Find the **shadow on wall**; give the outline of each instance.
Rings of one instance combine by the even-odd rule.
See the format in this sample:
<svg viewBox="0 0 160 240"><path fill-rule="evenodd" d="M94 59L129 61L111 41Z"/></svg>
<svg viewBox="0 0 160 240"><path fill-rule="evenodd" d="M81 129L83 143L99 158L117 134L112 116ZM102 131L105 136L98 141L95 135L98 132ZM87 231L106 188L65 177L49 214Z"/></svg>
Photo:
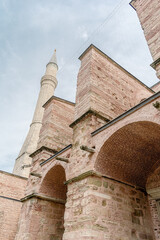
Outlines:
<svg viewBox="0 0 160 240"><path fill-rule="evenodd" d="M40 193L41 193L47 196L52 197L57 199L66 200L66 198L67 186L63 184L66 180L65 172L64 168L60 165L58 165L49 170L49 171L44 178L44 179L40 188Z"/></svg>
<svg viewBox="0 0 160 240"><path fill-rule="evenodd" d="M160 166L160 125L152 122L144 121L141 122L139 121L127 125L118 130L110 137L109 137L101 148L96 161L95 167L97 171L106 176L111 177L117 180L128 183L132 185L141 187L145 188L147 180L151 173L153 173L158 166Z"/></svg>
<svg viewBox="0 0 160 240"><path fill-rule="evenodd" d="M62 240L62 239L64 232L64 219L65 203L66 199L67 187L64 183L66 179L65 171L63 167L59 165L57 165L50 169L44 178L42 184L40 188L40 193L46 196L50 197L51 201L43 201L41 204L41 208L40 221L41 223L43 219L42 227L43 231L40 235L41 235L41 239L53 239ZM45 236L42 235L45 233Z"/></svg>

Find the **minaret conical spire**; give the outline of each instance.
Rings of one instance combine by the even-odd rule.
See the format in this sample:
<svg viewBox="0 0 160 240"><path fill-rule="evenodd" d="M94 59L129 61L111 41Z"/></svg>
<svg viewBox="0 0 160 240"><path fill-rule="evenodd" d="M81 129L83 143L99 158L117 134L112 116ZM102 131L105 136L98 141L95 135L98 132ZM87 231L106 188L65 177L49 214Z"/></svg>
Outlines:
<svg viewBox="0 0 160 240"><path fill-rule="evenodd" d="M30 156L30 154L37 150L37 144L39 139L39 135L42 124L42 120L44 112L44 108L42 106L53 96L54 92L55 89L57 85L57 81L56 76L58 69L56 54L56 50L55 50L49 62L46 66L46 69L45 74L41 79L41 86L34 114L30 128L27 136L22 147L18 157L16 160L14 168L13 173L18 175L28 177L32 160L29 156Z"/></svg>
<svg viewBox="0 0 160 240"><path fill-rule="evenodd" d="M55 49L53 54L50 60L46 66L46 70L45 74L42 79L41 82L42 84L42 80L47 78L45 77L47 76L51 76L56 78L57 70L58 72L58 67L56 53L56 49ZM56 86L55 87L57 86L57 80L55 83Z"/></svg>
<svg viewBox="0 0 160 240"><path fill-rule="evenodd" d="M51 63L55 64L55 66L56 64L58 68L56 53L56 49L55 49L53 54L48 64L47 65Z"/></svg>

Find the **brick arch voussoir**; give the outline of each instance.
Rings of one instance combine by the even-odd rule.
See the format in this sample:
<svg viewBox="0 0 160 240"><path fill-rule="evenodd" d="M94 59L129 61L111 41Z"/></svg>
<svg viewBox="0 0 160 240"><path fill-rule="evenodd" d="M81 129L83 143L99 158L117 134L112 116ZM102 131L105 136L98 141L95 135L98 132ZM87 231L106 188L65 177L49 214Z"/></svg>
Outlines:
<svg viewBox="0 0 160 240"><path fill-rule="evenodd" d="M51 159L51 162L46 164L47 165L42 166L42 174L41 183L49 171L53 168L57 166L61 166L63 169L64 167L64 169L66 173L67 165L65 162L61 162L57 160L53 160L53 162Z"/></svg>
<svg viewBox="0 0 160 240"><path fill-rule="evenodd" d="M142 115L134 116L134 114L132 114L129 116L123 119L112 125L104 130L99 134L94 137L95 138L93 141L93 145L96 145L96 153L94 157L94 170L96 164L97 158L105 142L115 133L120 129L124 127L129 124L139 122L147 121L153 123L159 124L160 126L160 116L158 115L159 113L156 115L151 113L147 115Z"/></svg>
<svg viewBox="0 0 160 240"><path fill-rule="evenodd" d="M51 171L54 173L54 169L58 168L56 167L61 168L62 171L62 175L63 173L65 175L64 180L65 183L66 179L66 172L67 166L65 162L60 162L56 160L52 161L51 162L46 164L47 165L42 166L42 175L41 180L38 187L38 193L42 193L42 186L48 175ZM64 184L64 188L66 192L66 187ZM56 180L55 178L56 181L58 181L58 175ZM60 176L61 174L60 172L59 177L62 177ZM54 176L53 177L54 179Z"/></svg>
<svg viewBox="0 0 160 240"><path fill-rule="evenodd" d="M154 118L154 116L149 115L148 117L144 116L145 117L140 116L138 117L134 117L126 119L122 119L122 121L117 122L119 123L114 124L104 131L106 131L106 133L103 132L103 138L101 138L101 145L99 145L99 150L97 151L95 160L94 165L94 169L99 172L100 167L98 167L100 155L103 157L104 146L111 138L114 135L121 129L126 129L124 128L132 124L136 126L135 124L144 123L144 122L150 124L155 124L160 127L160 120L158 118ZM134 186L134 182L133 180L133 184ZM120 163L123 164L123 163L124 162ZM105 156L105 151L104 154ZM110 177L112 177L111 175ZM133 132L134 134L134 131ZM116 149L115 150L116 152Z"/></svg>

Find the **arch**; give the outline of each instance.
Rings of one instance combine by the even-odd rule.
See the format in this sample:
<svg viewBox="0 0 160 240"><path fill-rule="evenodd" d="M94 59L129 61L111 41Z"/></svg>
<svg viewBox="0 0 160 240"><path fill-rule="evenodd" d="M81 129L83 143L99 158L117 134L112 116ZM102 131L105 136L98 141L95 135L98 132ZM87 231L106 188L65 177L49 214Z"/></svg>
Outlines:
<svg viewBox="0 0 160 240"><path fill-rule="evenodd" d="M146 121L140 121L128 124L119 129L108 138L101 148L96 161L95 165L95 169L102 174L133 185L145 188L146 183L147 179L151 172L153 172L156 167L160 165L160 125L152 122Z"/></svg>
<svg viewBox="0 0 160 240"><path fill-rule="evenodd" d="M62 240L64 232L64 217L65 207L67 188L65 184L64 183L66 180L66 176L64 168L59 164L58 164L56 165L55 165L51 168L45 173L44 172L44 177L42 178L37 200L33 203L32 212L31 225L34 230L32 234L33 236L32 240L33 239L53 239Z"/></svg>
<svg viewBox="0 0 160 240"><path fill-rule="evenodd" d="M39 192L46 195L47 196L52 197L57 199L66 200L66 198L67 186L63 184L66 180L66 177L64 168L60 165L56 165L50 169L46 174L43 179L41 185Z"/></svg>

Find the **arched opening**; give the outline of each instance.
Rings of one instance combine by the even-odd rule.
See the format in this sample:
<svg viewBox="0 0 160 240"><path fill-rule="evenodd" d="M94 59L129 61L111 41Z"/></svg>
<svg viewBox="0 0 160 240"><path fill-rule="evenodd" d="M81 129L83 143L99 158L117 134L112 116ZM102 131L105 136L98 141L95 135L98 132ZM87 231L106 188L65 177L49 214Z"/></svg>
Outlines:
<svg viewBox="0 0 160 240"><path fill-rule="evenodd" d="M156 204L156 200L152 199L148 200L148 197L146 193L146 184L151 186L153 178L153 174L160 164L160 125L152 122L144 121L139 122L135 122L127 125L118 130L108 138L101 148L95 164L95 169L105 177L101 177L105 183L103 186L107 186L107 189L101 189L101 193L107 194L108 199L105 207L107 212L109 205L112 210L110 216L106 215L103 221L107 221L106 227L108 227L108 221L114 221L114 238L118 237L121 233L127 239L154 239L153 232L154 230L155 236L160 229L159 226L160 222L157 216ZM119 234L119 230L118 225L124 225ZM149 178L151 182L147 182Z"/></svg>
<svg viewBox="0 0 160 240"><path fill-rule="evenodd" d="M66 197L67 188L65 184L64 183L66 180L65 172L64 168L60 165L57 165L48 171L43 180L39 191L39 196L34 206L34 226L35 230L37 225L37 234L35 239L58 240L62 240L63 235L64 231L64 216Z"/></svg>
<svg viewBox="0 0 160 240"><path fill-rule="evenodd" d="M130 184L136 186L140 187L145 188L146 182L149 175L160 163L160 125L150 122L145 121L141 122L137 122L129 124L116 131L104 144L99 152L95 166L96 170L101 173L105 175L116 179Z"/></svg>
<svg viewBox="0 0 160 240"><path fill-rule="evenodd" d="M44 178L42 184L41 183L40 193L42 193L46 195L47 196L53 197L53 198L62 200L66 200L66 198L67 186L63 184L66 180L65 171L63 167L59 165L58 165L49 170L49 171Z"/></svg>

